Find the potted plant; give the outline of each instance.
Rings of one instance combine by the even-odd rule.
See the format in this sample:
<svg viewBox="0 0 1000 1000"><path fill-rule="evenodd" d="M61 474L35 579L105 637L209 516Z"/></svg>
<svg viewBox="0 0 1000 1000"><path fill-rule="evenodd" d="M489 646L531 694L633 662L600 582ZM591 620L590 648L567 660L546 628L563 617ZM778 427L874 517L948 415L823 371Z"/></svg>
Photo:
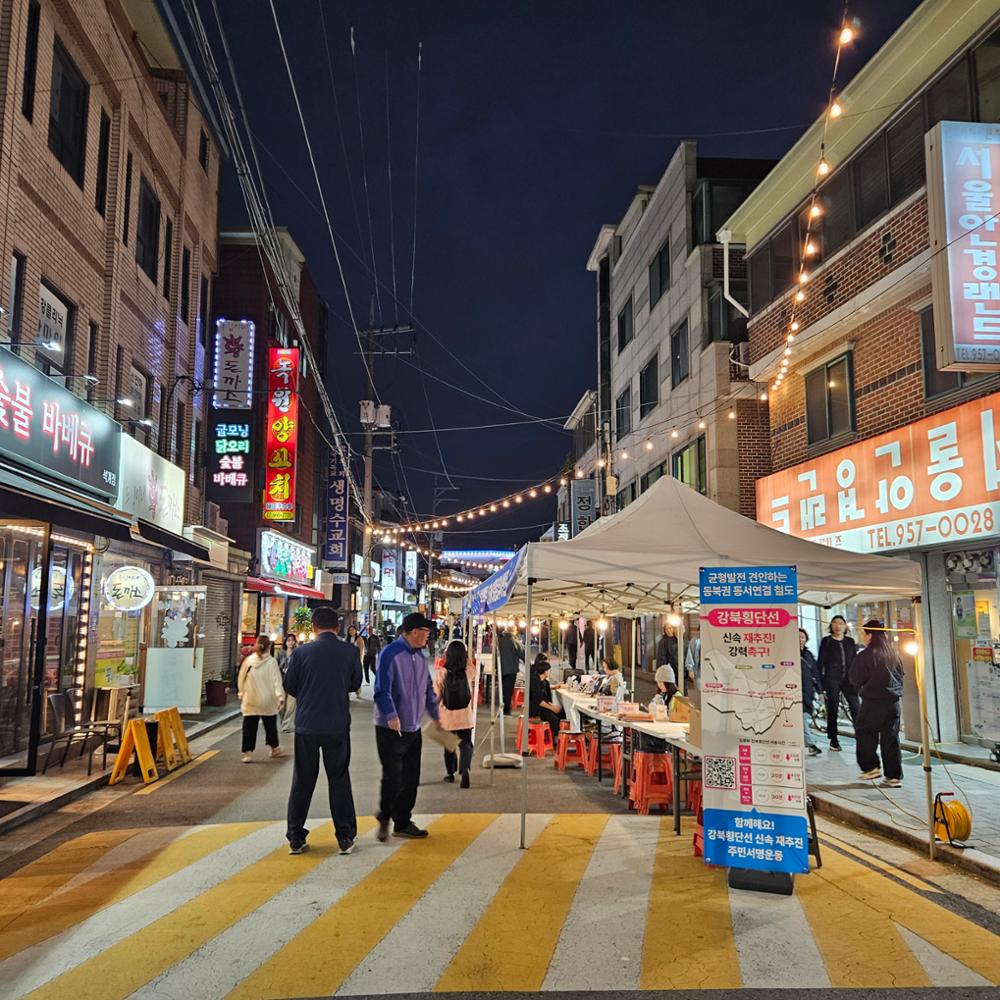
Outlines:
<svg viewBox="0 0 1000 1000"><path fill-rule="evenodd" d="M312 631L312 610L308 607L304 606L300 606L295 609L292 619L292 631L298 635L304 635L306 640L308 640Z"/></svg>

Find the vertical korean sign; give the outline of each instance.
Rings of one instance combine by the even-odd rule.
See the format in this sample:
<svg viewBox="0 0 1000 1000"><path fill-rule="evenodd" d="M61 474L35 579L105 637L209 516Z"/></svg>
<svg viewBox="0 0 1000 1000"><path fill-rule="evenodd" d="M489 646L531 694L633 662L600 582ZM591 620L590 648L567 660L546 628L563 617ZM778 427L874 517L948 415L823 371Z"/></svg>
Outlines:
<svg viewBox="0 0 1000 1000"><path fill-rule="evenodd" d="M1000 179L1000 125L947 121L938 123L926 136L928 207L931 242L934 320L937 368L963 371L1000 370L1000 267L998 263L998 214L1000 207L996 186Z"/></svg>
<svg viewBox="0 0 1000 1000"><path fill-rule="evenodd" d="M596 482L592 479L574 479L571 483L571 531L573 538L586 529L596 518Z"/></svg>
<svg viewBox="0 0 1000 1000"><path fill-rule="evenodd" d="M797 626L797 575L794 566L742 568L701 568L701 679L705 862L722 866L788 872L809 871L803 736L802 684Z"/></svg>
<svg viewBox="0 0 1000 1000"><path fill-rule="evenodd" d="M299 348L269 348L266 445L265 454L265 485L263 497L263 519L271 521L295 521L295 473L298 417Z"/></svg>
<svg viewBox="0 0 1000 1000"><path fill-rule="evenodd" d="M339 454L333 450L330 455L328 469L326 526L326 534L324 546L324 560L332 570L345 570L348 566L348 524L347 479Z"/></svg>
<svg viewBox="0 0 1000 1000"><path fill-rule="evenodd" d="M255 327L251 321L232 321L219 319L216 326L214 370L214 390L212 404L214 409L250 409L253 405L252 395L254 339Z"/></svg>

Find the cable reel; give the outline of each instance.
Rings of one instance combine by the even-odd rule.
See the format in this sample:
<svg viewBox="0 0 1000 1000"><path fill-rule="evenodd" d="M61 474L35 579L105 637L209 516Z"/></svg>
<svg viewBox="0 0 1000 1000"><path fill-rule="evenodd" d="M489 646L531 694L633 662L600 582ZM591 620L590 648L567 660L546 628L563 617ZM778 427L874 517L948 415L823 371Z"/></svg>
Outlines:
<svg viewBox="0 0 1000 1000"><path fill-rule="evenodd" d="M956 841L967 841L972 832L972 815L964 803L953 798L954 792L942 792L935 795L934 808L934 824L935 834L938 840L947 841L950 846L963 847L967 845L956 843Z"/></svg>

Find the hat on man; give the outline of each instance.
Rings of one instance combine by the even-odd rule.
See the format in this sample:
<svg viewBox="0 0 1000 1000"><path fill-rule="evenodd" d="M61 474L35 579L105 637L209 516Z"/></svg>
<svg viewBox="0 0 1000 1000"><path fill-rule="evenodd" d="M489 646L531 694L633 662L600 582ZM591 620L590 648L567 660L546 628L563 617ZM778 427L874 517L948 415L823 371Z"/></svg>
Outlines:
<svg viewBox="0 0 1000 1000"><path fill-rule="evenodd" d="M401 628L404 633L410 632L419 629L431 629L433 623L419 612L414 612L404 617Z"/></svg>
<svg viewBox="0 0 1000 1000"><path fill-rule="evenodd" d="M658 667L653 678L657 682L667 684L676 684L676 676L673 667L668 665L663 665Z"/></svg>

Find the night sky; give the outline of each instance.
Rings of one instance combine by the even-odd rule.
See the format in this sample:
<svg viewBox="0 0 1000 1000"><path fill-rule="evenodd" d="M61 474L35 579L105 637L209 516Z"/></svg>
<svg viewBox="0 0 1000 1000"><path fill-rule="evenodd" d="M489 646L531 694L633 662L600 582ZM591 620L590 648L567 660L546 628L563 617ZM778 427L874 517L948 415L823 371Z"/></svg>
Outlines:
<svg viewBox="0 0 1000 1000"><path fill-rule="evenodd" d="M824 107L843 4L837 0L726 0L709 4L658 0L521 0L407 3L279 0L277 7L345 269L350 299L359 326L367 323L373 291L371 243L380 284L376 323L408 322L416 195L415 336L397 340L413 357L379 361L375 371L377 388L405 431L418 431L437 428L525 421L526 415L564 420L596 378L595 286L585 264L601 224L619 221L638 184L655 184L681 138L697 138L702 156L780 157ZM363 396L363 372L267 0L218 0L254 131L275 218L290 229L331 309L328 389L353 445L360 447L357 401ZM445 465L459 488L439 508L442 514L485 501L558 472L571 446L568 434L544 424L439 433ZM410 494L419 514L431 512L433 475L442 465L432 433L405 433L397 465L384 452L375 466L378 483ZM476 524L477 534L448 532L447 546L514 546L537 536L554 515L554 502L540 500ZM914 0L856 0L849 13L861 19L861 36L849 50L838 81L845 83L919 4ZM223 170L221 224L243 227L246 217L231 165ZM415 183L417 44L421 42L419 167ZM368 171L362 171L358 100ZM200 0L202 15L211 29L211 4ZM328 50L343 129L338 127ZM393 246L397 302L393 302Z"/></svg>

